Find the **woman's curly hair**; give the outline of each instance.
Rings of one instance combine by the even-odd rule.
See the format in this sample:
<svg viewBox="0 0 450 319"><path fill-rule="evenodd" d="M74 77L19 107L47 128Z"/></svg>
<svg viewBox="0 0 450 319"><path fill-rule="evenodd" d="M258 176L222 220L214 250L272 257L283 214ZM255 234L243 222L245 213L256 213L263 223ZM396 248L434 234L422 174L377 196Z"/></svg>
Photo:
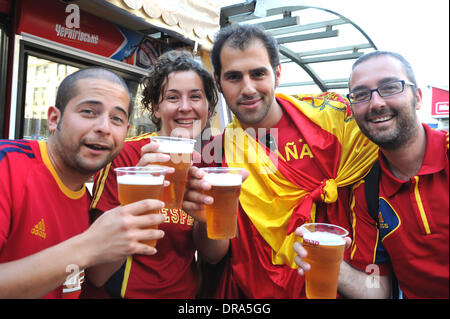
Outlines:
<svg viewBox="0 0 450 319"><path fill-rule="evenodd" d="M215 107L218 102L218 95L214 80L210 72L194 59L193 55L190 52L182 50L171 50L161 55L157 61L152 67L148 75L142 79L141 84L143 87L141 102L145 110L150 112L152 121L156 126L158 130L161 128L161 120L155 117L153 107L162 102L164 89L167 84L169 73L181 71L193 71L197 73L202 80L208 105L209 112L212 116Z"/></svg>

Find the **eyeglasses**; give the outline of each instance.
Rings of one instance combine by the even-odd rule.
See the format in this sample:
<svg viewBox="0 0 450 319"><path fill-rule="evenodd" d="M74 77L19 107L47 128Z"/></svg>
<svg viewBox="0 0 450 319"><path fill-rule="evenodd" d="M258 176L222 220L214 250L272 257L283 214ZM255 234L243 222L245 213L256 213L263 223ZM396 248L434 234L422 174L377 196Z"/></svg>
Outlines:
<svg viewBox="0 0 450 319"><path fill-rule="evenodd" d="M376 91L380 97L386 97L402 93L404 90L405 84L408 85L415 86L414 84L403 80L397 80L399 81L394 81L386 83L372 90L368 89L357 90L349 93L347 97L351 104L355 104L370 101L372 97L372 93Z"/></svg>

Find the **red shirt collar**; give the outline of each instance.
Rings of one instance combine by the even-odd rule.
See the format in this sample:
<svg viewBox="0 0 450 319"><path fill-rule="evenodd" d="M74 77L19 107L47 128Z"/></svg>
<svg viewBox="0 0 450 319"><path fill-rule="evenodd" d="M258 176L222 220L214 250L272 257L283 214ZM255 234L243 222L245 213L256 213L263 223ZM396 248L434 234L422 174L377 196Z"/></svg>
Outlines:
<svg viewBox="0 0 450 319"><path fill-rule="evenodd" d="M446 134L441 131L433 130L426 124L422 123L426 134L426 146L425 153L422 165L416 176L433 174L445 169L448 164L448 132ZM383 173L383 187L386 195L390 197L397 193L401 186L409 181L399 179L392 174L387 164L386 160L381 151L380 150L379 155L380 166Z"/></svg>

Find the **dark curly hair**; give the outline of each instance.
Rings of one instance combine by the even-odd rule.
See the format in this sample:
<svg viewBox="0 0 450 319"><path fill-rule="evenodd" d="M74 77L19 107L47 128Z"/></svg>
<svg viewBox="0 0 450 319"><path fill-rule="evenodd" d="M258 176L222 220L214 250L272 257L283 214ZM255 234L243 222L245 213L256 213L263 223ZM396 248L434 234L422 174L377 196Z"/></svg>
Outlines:
<svg viewBox="0 0 450 319"><path fill-rule="evenodd" d="M155 117L154 113L153 106L162 102L164 88L167 85L169 73L181 71L193 71L197 73L202 80L209 109L211 116L214 112L214 108L218 102L218 95L214 80L210 72L194 59L193 55L187 51L179 50L172 50L161 55L148 74L141 82L143 86L142 97L141 102L144 108L150 112L152 121L156 126L158 130L161 129L161 120Z"/></svg>

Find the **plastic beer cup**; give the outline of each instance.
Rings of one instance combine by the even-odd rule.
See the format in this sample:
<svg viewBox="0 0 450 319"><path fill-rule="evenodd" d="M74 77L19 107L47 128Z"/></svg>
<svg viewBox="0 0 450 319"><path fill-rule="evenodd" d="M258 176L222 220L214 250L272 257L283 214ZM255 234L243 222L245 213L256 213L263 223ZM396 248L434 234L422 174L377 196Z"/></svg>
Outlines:
<svg viewBox="0 0 450 319"><path fill-rule="evenodd" d="M181 209L189 168L192 162L192 154L194 149L195 139L181 138L166 136L152 136L151 140L159 144L158 152L168 154L171 158L169 162L155 163L155 164L173 167L176 172L165 175L166 180L170 181L170 186L163 189L163 195L162 199L165 203L165 207L171 209Z"/></svg>
<svg viewBox="0 0 450 319"><path fill-rule="evenodd" d="M142 167L123 167L115 168L117 178L119 202L124 205L146 199L157 199L161 200L165 174L168 170L162 166L152 165ZM150 241L142 242L148 245L154 247L156 246L156 240L148 240ZM145 213L147 214L154 213L158 213L160 210L152 210ZM158 229L157 225L149 227L153 229Z"/></svg>
<svg viewBox="0 0 450 319"><path fill-rule="evenodd" d="M322 223L309 223L301 226L303 234L303 240L302 245L307 251L307 256L304 260L311 265L311 270L305 273L305 277L306 295L308 299L335 299L337 294L338 279L341 261L342 261L345 247L345 241L344 237L348 236L348 231L341 227L334 225Z"/></svg>
<svg viewBox="0 0 450 319"><path fill-rule="evenodd" d="M217 167L210 168L200 168L206 173L203 179L211 183L211 189L203 192L206 195L213 197L214 201L212 205L204 205L206 214L207 232L208 238L213 239L230 239L236 236L237 217L239 202L239 198L243 176L238 173L244 169L239 168Z"/></svg>

